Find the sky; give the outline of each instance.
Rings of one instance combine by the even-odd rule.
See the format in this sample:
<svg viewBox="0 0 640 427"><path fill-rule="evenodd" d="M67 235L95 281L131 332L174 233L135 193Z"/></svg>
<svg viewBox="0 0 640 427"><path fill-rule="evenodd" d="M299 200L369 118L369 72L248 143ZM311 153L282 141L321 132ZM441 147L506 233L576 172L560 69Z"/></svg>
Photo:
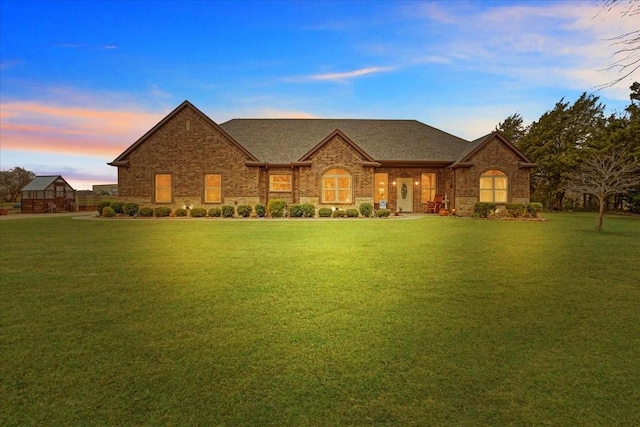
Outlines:
<svg viewBox="0 0 640 427"><path fill-rule="evenodd" d="M117 183L117 168L107 165L186 99L217 123L235 118L334 118L415 119L470 141L490 132L507 117L518 112L529 125L561 100L574 102L583 92L595 93L607 107L607 114L622 112L629 103L629 86L640 79L640 71L610 88L596 89L619 76L616 70L603 71L617 58L610 38L638 29L637 16L622 16L626 0L608 13L595 1L328 1L236 1L26 1L0 0L0 170L21 166L40 175L61 175L76 189L90 189L94 184Z"/></svg>

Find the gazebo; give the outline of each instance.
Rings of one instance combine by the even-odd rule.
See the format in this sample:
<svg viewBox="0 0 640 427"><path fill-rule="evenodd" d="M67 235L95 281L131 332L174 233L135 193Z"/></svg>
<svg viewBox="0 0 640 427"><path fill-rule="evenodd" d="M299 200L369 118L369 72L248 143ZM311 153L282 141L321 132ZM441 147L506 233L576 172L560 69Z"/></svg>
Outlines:
<svg viewBox="0 0 640 427"><path fill-rule="evenodd" d="M21 192L21 213L42 213L68 211L75 211L75 190L60 176L37 176L22 189Z"/></svg>

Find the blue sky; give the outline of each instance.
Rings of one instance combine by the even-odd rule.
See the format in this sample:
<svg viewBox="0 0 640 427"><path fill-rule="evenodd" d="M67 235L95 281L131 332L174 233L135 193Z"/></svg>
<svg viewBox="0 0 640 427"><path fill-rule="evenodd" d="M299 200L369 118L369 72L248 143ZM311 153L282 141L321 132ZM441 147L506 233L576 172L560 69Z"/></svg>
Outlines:
<svg viewBox="0 0 640 427"><path fill-rule="evenodd" d="M92 184L117 182L117 169L106 165L183 101L187 99L218 123L237 117L317 117L415 119L467 139L475 139L493 130L507 116L519 111L527 124L537 119L563 97L571 101L616 77L615 71L599 71L612 62L614 49L606 39L638 28L632 17L620 17L620 9L604 14L596 1L535 2L490 1L260 2L83 1L47 2L0 0L0 169L22 166L39 174L61 174L77 189L91 188ZM597 92L610 112L622 111L629 102L629 85L640 77L637 73L614 87Z"/></svg>

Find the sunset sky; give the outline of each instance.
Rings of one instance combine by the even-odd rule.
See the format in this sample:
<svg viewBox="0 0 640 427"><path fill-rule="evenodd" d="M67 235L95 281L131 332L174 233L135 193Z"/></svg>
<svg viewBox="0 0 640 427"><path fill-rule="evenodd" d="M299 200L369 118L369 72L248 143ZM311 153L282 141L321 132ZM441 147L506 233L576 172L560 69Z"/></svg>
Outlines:
<svg viewBox="0 0 640 427"><path fill-rule="evenodd" d="M415 119L470 140L491 132L506 117L519 111L528 125L562 98L571 101L618 76L616 71L600 71L614 61L610 37L638 29L637 17L621 17L622 7L604 14L600 2L560 2L458 1L258 2L84 1L47 2L0 0L0 169L21 166L40 175L62 175L75 189L90 189L93 184L116 183L117 169L106 165L187 98L218 124L232 118L289 117ZM609 113L620 112L629 104L629 85L640 78L638 73L612 87L597 92Z"/></svg>

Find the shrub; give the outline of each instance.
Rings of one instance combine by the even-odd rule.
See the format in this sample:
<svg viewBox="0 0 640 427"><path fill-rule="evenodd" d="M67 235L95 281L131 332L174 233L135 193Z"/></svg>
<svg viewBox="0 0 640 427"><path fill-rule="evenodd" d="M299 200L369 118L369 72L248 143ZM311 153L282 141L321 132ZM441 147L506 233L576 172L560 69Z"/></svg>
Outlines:
<svg viewBox="0 0 640 427"><path fill-rule="evenodd" d="M253 210L253 208L249 205L239 205L237 208L237 213L242 217L246 218L250 216Z"/></svg>
<svg viewBox="0 0 640 427"><path fill-rule="evenodd" d="M302 205L298 204L291 204L289 207L289 216L294 218L298 218L303 216L303 214Z"/></svg>
<svg viewBox="0 0 640 427"><path fill-rule="evenodd" d="M321 217L331 217L332 213L332 210L329 208L324 207L326 208L320 208L318 211L318 216Z"/></svg>
<svg viewBox="0 0 640 427"><path fill-rule="evenodd" d="M479 202L474 204L474 216L480 217L483 218L487 218L490 213L496 209L496 204L491 202Z"/></svg>
<svg viewBox="0 0 640 427"><path fill-rule="evenodd" d="M136 203L124 203L123 208L123 213L129 216L134 216L138 213L139 209L139 205Z"/></svg>
<svg viewBox="0 0 640 427"><path fill-rule="evenodd" d="M170 207L158 207L154 209L154 213L155 217L169 217L172 212Z"/></svg>
<svg viewBox="0 0 640 427"><path fill-rule="evenodd" d="M275 218L280 217L284 217L284 213L286 206L286 201L278 199L273 199L268 202L267 209L270 216Z"/></svg>
<svg viewBox="0 0 640 427"><path fill-rule="evenodd" d="M306 203L301 205L302 215L303 217L308 218L313 218L315 215L315 206L310 203Z"/></svg>
<svg viewBox="0 0 640 427"><path fill-rule="evenodd" d="M360 214L364 217L368 217L372 216L373 210L373 205L370 203L364 203L360 205L359 210Z"/></svg>
<svg viewBox="0 0 640 427"><path fill-rule="evenodd" d="M209 209L208 214L209 217L220 217L221 215L221 209L217 207Z"/></svg>
<svg viewBox="0 0 640 427"><path fill-rule="evenodd" d="M204 208L193 208L190 213L190 216L195 218L206 217L207 213L206 209Z"/></svg>
<svg viewBox="0 0 640 427"><path fill-rule="evenodd" d="M102 216L105 217L114 217L116 216L116 212L115 211L112 207L108 206L104 206L102 210Z"/></svg>
<svg viewBox="0 0 640 427"><path fill-rule="evenodd" d="M143 217L152 217L154 213L154 211L152 208L148 207L142 207L138 212L138 216Z"/></svg>
<svg viewBox="0 0 640 427"><path fill-rule="evenodd" d="M105 206L106 207L110 207L111 202L107 201L102 201L98 203L96 207L98 214L102 216L102 212Z"/></svg>
<svg viewBox="0 0 640 427"><path fill-rule="evenodd" d="M376 213L378 217L383 218L389 217L391 213L391 210L389 209L378 209Z"/></svg>
<svg viewBox="0 0 640 427"><path fill-rule="evenodd" d="M182 208L179 208L175 210L175 216L178 217L186 217L187 215L187 210Z"/></svg>
<svg viewBox="0 0 640 427"><path fill-rule="evenodd" d="M510 216L517 218L526 214L526 205L522 203L507 203L505 207Z"/></svg>
<svg viewBox="0 0 640 427"><path fill-rule="evenodd" d="M345 217L346 215L345 211L341 209L338 209L334 210L332 215L334 218Z"/></svg>
<svg viewBox="0 0 640 427"><path fill-rule="evenodd" d="M359 215L359 211L356 209L347 209L346 212L346 216L351 218L358 217Z"/></svg>
<svg viewBox="0 0 640 427"><path fill-rule="evenodd" d="M116 214L122 214L124 213L123 208L124 203L123 202L115 201L110 203L110 207L113 209Z"/></svg>
<svg viewBox="0 0 640 427"><path fill-rule="evenodd" d="M225 218L233 217L235 213L235 210L233 206L228 205L224 205L221 209L221 216Z"/></svg>
<svg viewBox="0 0 640 427"><path fill-rule="evenodd" d="M266 214L266 206L263 204L256 204L254 208L255 211L257 216L260 217L264 217Z"/></svg>
<svg viewBox="0 0 640 427"><path fill-rule="evenodd" d="M537 202L533 202L526 205L526 211L527 215L531 217L536 218L538 213L542 211L543 207L542 203Z"/></svg>

